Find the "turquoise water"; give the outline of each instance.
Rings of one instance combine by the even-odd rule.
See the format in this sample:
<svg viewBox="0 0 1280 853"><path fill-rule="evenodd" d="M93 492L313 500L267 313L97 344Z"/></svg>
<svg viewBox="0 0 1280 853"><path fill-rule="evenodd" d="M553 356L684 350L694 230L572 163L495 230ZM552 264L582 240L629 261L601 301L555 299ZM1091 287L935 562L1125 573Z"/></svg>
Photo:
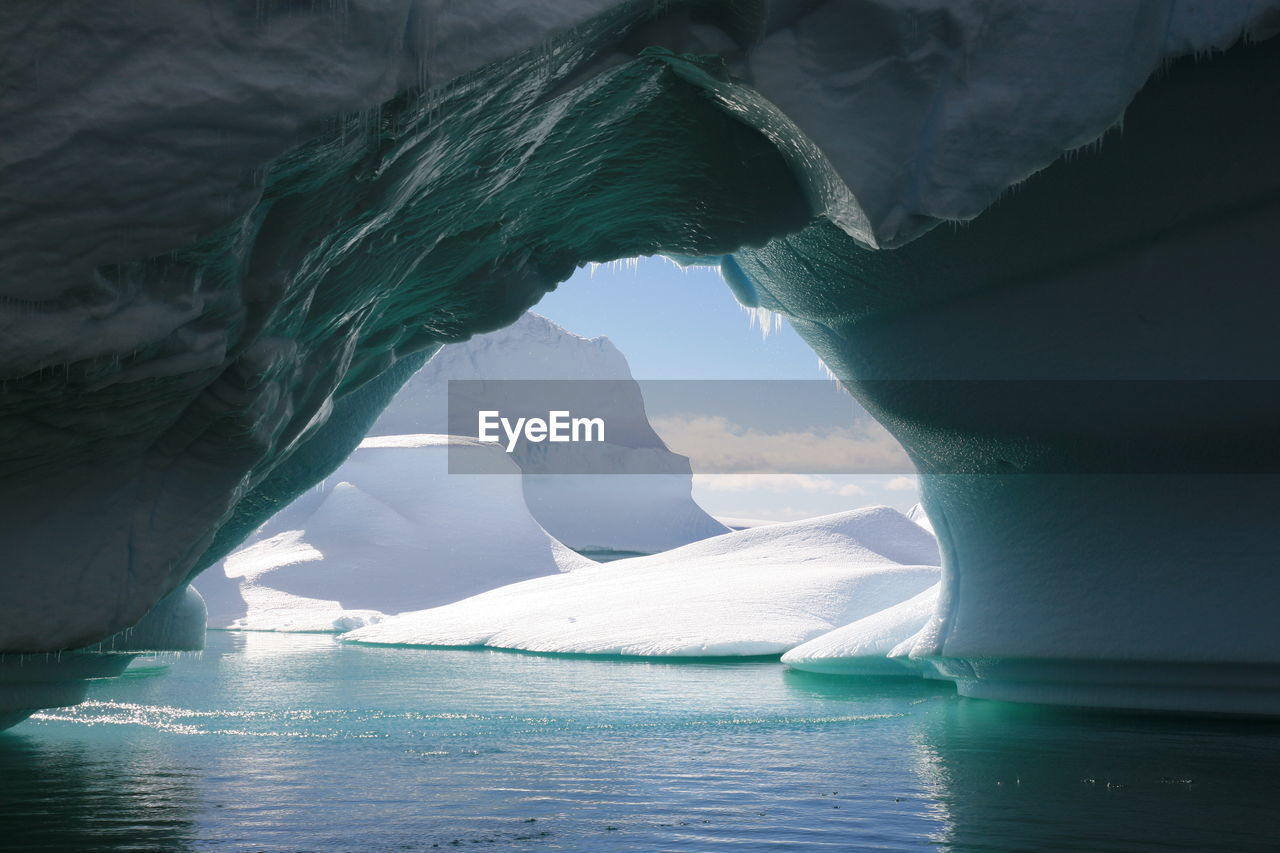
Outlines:
<svg viewBox="0 0 1280 853"><path fill-rule="evenodd" d="M295 850L738 851L905 849L1251 850L1280 844L1274 822L1280 801L1280 726L1269 723L1080 714L958 698L948 685L924 682L850 681L792 672L772 661L665 663L525 655L516 653L342 646L328 636L210 633L208 651L94 686L89 702L75 709L48 712L0 736L0 850Z"/></svg>
<svg viewBox="0 0 1280 853"><path fill-rule="evenodd" d="M574 549L576 553L598 562L608 562L635 557L648 556L654 552L648 552L602 548L596 549L586 548L584 549Z"/></svg>

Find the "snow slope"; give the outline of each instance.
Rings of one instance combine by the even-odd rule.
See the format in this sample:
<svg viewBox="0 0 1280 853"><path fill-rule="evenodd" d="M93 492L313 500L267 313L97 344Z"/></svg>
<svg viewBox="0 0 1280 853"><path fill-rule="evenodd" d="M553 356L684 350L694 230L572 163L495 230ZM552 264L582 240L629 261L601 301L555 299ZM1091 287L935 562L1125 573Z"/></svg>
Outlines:
<svg viewBox="0 0 1280 853"><path fill-rule="evenodd" d="M635 471L640 473L524 474L523 487L528 510L549 533L571 547L654 553L724 533L729 529L709 515L691 499L692 479L687 459L668 450L648 422L639 386L634 384L625 356L605 337L586 339L531 311L507 328L444 347L410 379L370 430L370 435L425 433L475 434L461 431L472 424L449 424L447 387L450 380L522 380L619 381L608 407L606 445L518 445L512 459L527 469L546 463L545 454L581 453L583 461L609 472ZM503 406L505 416L545 416L545 397L534 388L526 410ZM596 393L585 389L582 395L589 403Z"/></svg>
<svg viewBox="0 0 1280 853"><path fill-rule="evenodd" d="M783 655L782 662L796 669L828 673L854 675L918 675L922 666L909 658L912 641L925 627L934 614L940 586L935 585L907 600L819 636L790 650Z"/></svg>
<svg viewBox="0 0 1280 853"><path fill-rule="evenodd" d="M402 615L343 635L344 639L363 643L456 646L487 646L545 652L655 656L739 656L779 654L832 629L892 607L937 584L939 576L937 544L928 533L890 507L873 507L806 520L737 531L653 556L626 559L503 587L447 606Z"/></svg>
<svg viewBox="0 0 1280 853"><path fill-rule="evenodd" d="M482 453L496 465L513 466L499 449L463 438L434 435L371 437L330 477L262 526L250 540L194 582L207 600L210 627L289 631L343 631L381 619L385 615L447 603L512 582L593 564L551 539L526 512L516 476L447 474L448 453Z"/></svg>

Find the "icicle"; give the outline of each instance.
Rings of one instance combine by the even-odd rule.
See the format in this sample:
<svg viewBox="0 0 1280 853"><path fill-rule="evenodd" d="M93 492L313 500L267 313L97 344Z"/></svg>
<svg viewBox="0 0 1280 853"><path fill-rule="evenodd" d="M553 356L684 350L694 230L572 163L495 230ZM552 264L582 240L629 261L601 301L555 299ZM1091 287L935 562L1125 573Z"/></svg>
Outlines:
<svg viewBox="0 0 1280 853"><path fill-rule="evenodd" d="M748 314L750 328L759 328L762 335L762 340L767 340L770 334L781 331L783 319L781 314L762 307L748 307L739 305L741 309Z"/></svg>

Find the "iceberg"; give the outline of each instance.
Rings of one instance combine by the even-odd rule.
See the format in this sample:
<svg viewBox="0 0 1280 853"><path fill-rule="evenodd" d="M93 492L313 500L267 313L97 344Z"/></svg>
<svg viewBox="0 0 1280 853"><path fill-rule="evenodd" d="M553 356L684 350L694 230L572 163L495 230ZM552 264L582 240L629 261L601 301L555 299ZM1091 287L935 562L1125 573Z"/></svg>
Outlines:
<svg viewBox="0 0 1280 853"><path fill-rule="evenodd" d="M890 507L871 507L822 517L732 532L656 555L630 558L506 586L450 605L401 615L342 635L342 639L359 643L436 646L485 646L538 652L678 657L778 655L832 629L887 609L937 584L939 575L937 547L931 535Z"/></svg>
<svg viewBox="0 0 1280 853"><path fill-rule="evenodd" d="M390 614L440 605L521 580L593 564L552 539L526 511L516 466L496 447L461 437L437 435L378 436L366 439L338 470L256 531L245 544L193 582L208 604L210 628L336 633L376 622ZM507 474L449 474L449 454L478 454Z"/></svg>
<svg viewBox="0 0 1280 853"><path fill-rule="evenodd" d="M580 264L651 254L718 261L740 302L782 314L915 459L945 565L936 616L913 651L973 696L1074 704L1280 714L1280 631L1267 605L1278 593L1272 540L1280 471L1273 454L1277 231L1280 226L1280 2L879 0L720 4L583 0L452 5L418 0L340 4L182 4L145 0L123 11L103 4L30 5L0 20L12 72L0 100L7 127L0 146L0 534L7 550L0 606L0 653L80 650L127 629L341 465L400 386L440 347L510 324ZM1123 399L1101 392L1113 380L1164 382Z"/></svg>
<svg viewBox="0 0 1280 853"><path fill-rule="evenodd" d="M669 451L649 424L639 386L634 383L626 357L605 337L586 339L531 311L506 328L443 347L409 380L376 421L368 434L459 433L463 425L448 423L448 382L452 380L527 380L612 381L624 383L630 394L610 406L610 431L607 445L592 452L606 451L607 473L530 473L543 459L526 453L530 446L519 447L512 459L525 470L522 485L529 512L554 537L572 548L589 551L654 553L727 532L728 528L707 514L691 497L692 477L687 459Z"/></svg>

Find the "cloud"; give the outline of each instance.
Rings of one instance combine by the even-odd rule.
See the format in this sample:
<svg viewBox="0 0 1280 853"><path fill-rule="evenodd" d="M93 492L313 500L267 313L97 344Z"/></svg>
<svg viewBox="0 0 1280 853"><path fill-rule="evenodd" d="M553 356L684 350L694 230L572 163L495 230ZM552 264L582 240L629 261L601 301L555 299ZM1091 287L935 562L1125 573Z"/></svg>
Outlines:
<svg viewBox="0 0 1280 853"><path fill-rule="evenodd" d="M653 418L652 425L671 450L689 457L694 472L709 474L896 474L915 470L901 446L882 426L867 417L846 428L797 432L765 432L743 427L721 416L703 417L674 417Z"/></svg>
<svg viewBox="0 0 1280 853"><path fill-rule="evenodd" d="M802 474L695 474L694 486L713 492L746 492L750 491L797 492L831 494L848 497L866 494L867 490L861 486L851 483L841 483L826 477Z"/></svg>
<svg viewBox="0 0 1280 853"><path fill-rule="evenodd" d="M918 489L918 483L916 477L912 476L899 476L891 479L884 484L884 488L893 491L914 491Z"/></svg>
<svg viewBox="0 0 1280 853"><path fill-rule="evenodd" d="M731 518L781 522L811 518L826 514L826 512L816 512L810 509L804 509L787 506L785 507L761 507L715 513L719 516Z"/></svg>

